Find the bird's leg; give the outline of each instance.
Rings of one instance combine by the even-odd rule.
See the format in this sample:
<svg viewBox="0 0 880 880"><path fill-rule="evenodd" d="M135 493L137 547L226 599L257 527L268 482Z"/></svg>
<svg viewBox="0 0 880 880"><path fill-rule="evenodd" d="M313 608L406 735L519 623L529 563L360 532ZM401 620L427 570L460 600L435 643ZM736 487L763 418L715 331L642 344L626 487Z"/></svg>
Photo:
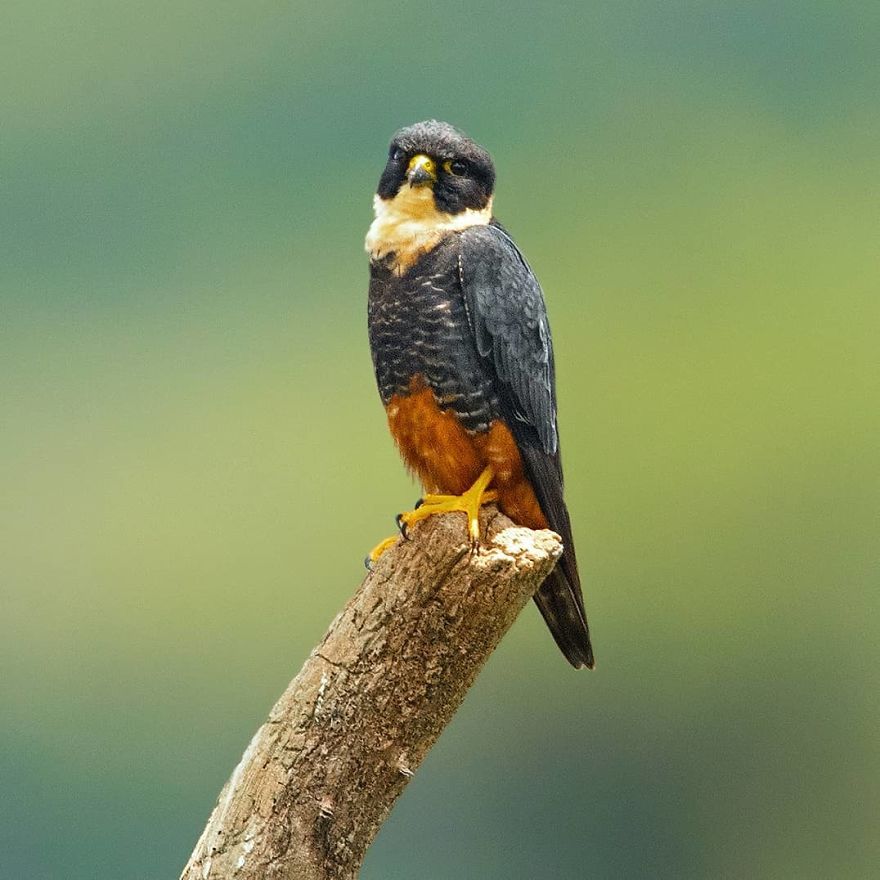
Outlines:
<svg viewBox="0 0 880 880"><path fill-rule="evenodd" d="M471 487L461 495L425 494L414 509L398 515L397 522L401 533L406 539L408 526L434 515L449 512L465 512L468 518L468 535L473 546L479 542L479 518L480 510L483 505L497 500L497 492L487 488L495 475L491 466L487 466ZM371 568L381 555L398 540L398 536L392 536L382 541L371 550L365 560L366 568Z"/></svg>
<svg viewBox="0 0 880 880"><path fill-rule="evenodd" d="M437 514L449 512L465 512L468 518L468 533L472 543L477 544L479 537L479 515L481 506L497 499L497 491L487 489L494 476L493 467L487 466L471 487L461 495L426 494L422 499L420 505L413 510L398 515L397 522L405 536L408 527L421 520Z"/></svg>

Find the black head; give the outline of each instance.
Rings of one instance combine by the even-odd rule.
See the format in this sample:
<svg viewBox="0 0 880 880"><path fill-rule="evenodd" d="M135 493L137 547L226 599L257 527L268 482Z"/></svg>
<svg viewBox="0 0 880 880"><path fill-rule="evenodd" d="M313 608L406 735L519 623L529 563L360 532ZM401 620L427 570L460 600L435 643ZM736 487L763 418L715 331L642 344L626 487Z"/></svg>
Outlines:
<svg viewBox="0 0 880 880"><path fill-rule="evenodd" d="M444 213L457 214L467 209L482 210L486 208L493 194L495 179L494 165L487 151L449 124L430 119L399 130L391 140L388 160L377 189L378 196L384 200L393 199L403 186L419 187L428 186L432 187L436 208Z"/></svg>

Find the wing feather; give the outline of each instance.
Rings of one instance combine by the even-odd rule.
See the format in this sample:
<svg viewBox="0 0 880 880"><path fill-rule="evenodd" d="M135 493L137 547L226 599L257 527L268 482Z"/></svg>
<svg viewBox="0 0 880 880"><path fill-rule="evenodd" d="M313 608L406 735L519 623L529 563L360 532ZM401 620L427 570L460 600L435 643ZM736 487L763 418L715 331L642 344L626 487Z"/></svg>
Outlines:
<svg viewBox="0 0 880 880"><path fill-rule="evenodd" d="M520 449L524 466L548 523L562 538L565 550L559 564L534 597L558 645L572 665L593 667L593 657L584 608L568 512L563 499L563 480L557 428L554 358L543 293L534 275L512 240L500 226L494 225L472 227L460 234L459 274L468 316L477 350L494 374L504 417Z"/></svg>

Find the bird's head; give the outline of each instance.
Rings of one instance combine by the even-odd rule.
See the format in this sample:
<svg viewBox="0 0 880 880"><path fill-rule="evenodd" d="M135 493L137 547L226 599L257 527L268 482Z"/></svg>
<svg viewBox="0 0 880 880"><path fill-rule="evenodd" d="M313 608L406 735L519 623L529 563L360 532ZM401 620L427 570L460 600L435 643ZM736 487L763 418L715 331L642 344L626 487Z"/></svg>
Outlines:
<svg viewBox="0 0 880 880"><path fill-rule="evenodd" d="M438 213L455 216L468 211L475 212L490 211L495 179L495 171L491 158L486 150L449 124L430 119L401 129L391 139L387 163L377 187L377 197L384 202L412 203L427 208L430 204Z"/></svg>

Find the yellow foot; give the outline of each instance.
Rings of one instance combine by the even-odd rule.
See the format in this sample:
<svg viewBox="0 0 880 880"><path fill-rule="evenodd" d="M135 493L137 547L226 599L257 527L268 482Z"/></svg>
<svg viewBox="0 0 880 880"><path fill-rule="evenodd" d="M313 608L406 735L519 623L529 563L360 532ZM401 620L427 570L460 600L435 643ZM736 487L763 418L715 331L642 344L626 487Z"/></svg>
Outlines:
<svg viewBox="0 0 880 880"><path fill-rule="evenodd" d="M394 535L383 540L373 548L364 560L365 567L369 570L371 570L382 554L397 542L400 536Z"/></svg>
<svg viewBox="0 0 880 880"><path fill-rule="evenodd" d="M497 500L497 491L487 489L494 475L491 467L487 467L468 490L460 496L427 494L421 499L415 509L398 515L396 520L402 536L407 539L407 528L419 521L436 514L451 512L465 512L468 518L468 534L472 544L476 545L479 540L479 513L483 505ZM395 535L383 540L372 549L364 561L366 568L371 569L384 552L396 543L400 536Z"/></svg>
<svg viewBox="0 0 880 880"><path fill-rule="evenodd" d="M440 513L464 511L468 518L468 532L472 545L479 541L479 515L481 506L497 499L497 491L486 489L494 476L492 467L486 467L471 487L460 496L427 494L423 497L419 506L415 509L398 515L397 522L404 536L408 527L419 521Z"/></svg>

